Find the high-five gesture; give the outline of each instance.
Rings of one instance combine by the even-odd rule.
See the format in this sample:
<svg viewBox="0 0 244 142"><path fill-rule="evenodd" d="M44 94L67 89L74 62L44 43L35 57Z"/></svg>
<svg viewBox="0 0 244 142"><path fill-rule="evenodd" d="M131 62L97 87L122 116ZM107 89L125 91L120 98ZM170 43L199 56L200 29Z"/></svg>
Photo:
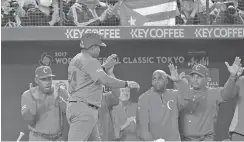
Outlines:
<svg viewBox="0 0 244 142"><path fill-rule="evenodd" d="M140 88L140 86L137 82L133 81L127 81L129 89L130 88L136 88L137 90L138 92Z"/></svg>
<svg viewBox="0 0 244 142"><path fill-rule="evenodd" d="M173 81L178 81L180 79L179 76L177 69L177 66L172 65L174 64L169 64L169 67L168 65L171 75L166 75Z"/></svg>
<svg viewBox="0 0 244 142"><path fill-rule="evenodd" d="M238 57L236 57L234 63L230 66L228 62L225 62L226 66L227 66L228 70L229 71L231 76L237 76L237 74L241 68L241 59Z"/></svg>
<svg viewBox="0 0 244 142"><path fill-rule="evenodd" d="M104 67L107 72L107 69L109 69L119 63L116 61L117 55L115 54L113 54L109 56L103 64L102 66Z"/></svg>

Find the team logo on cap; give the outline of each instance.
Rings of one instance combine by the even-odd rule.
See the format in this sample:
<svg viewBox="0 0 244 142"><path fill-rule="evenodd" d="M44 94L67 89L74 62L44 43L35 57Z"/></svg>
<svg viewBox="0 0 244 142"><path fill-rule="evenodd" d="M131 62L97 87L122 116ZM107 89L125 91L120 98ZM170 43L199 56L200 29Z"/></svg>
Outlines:
<svg viewBox="0 0 244 142"><path fill-rule="evenodd" d="M81 40L80 45L81 48L84 48L84 44L83 40Z"/></svg>
<svg viewBox="0 0 244 142"><path fill-rule="evenodd" d="M44 73L48 73L48 70L47 72L48 68L46 66L43 70Z"/></svg>
<svg viewBox="0 0 244 142"><path fill-rule="evenodd" d="M41 56L41 60L39 60L39 64L43 66L51 66L51 64L53 60L53 58L49 55L47 53L43 53Z"/></svg>
<svg viewBox="0 0 244 142"><path fill-rule="evenodd" d="M200 65L196 65L195 69L198 70L200 70Z"/></svg>

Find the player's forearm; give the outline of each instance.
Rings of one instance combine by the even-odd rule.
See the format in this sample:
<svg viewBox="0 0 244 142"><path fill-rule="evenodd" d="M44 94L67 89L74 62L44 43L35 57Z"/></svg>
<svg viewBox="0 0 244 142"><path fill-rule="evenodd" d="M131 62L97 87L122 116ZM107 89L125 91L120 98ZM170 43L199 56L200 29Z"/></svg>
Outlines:
<svg viewBox="0 0 244 142"><path fill-rule="evenodd" d="M126 83L126 81L120 80L114 77L111 77L107 75L103 75L105 76L102 76L99 80L102 84L108 87L113 88L124 88Z"/></svg>
<svg viewBox="0 0 244 142"><path fill-rule="evenodd" d="M27 112L23 113L23 117L26 122L30 125L32 126L35 124L36 118L35 120L36 116L31 113L29 109Z"/></svg>
<svg viewBox="0 0 244 142"><path fill-rule="evenodd" d="M179 97L182 97L182 99L190 99L192 95L191 92L190 87L186 82L182 80L177 80L179 81L175 81L175 85L180 93L182 95Z"/></svg>
<svg viewBox="0 0 244 142"><path fill-rule="evenodd" d="M233 76L230 76L226 83L225 84L222 90L221 89L221 94L222 98L224 101L232 98L236 96L237 92L236 94L236 83L237 77Z"/></svg>
<svg viewBox="0 0 244 142"><path fill-rule="evenodd" d="M111 88L112 94L113 95L117 98L119 98L120 94L120 89L118 88ZM111 77L114 77L115 79L115 75L113 73L109 73L107 74Z"/></svg>
<svg viewBox="0 0 244 142"><path fill-rule="evenodd" d="M139 139L140 139L144 141L149 141L153 140L151 133L149 132L148 123L149 125L149 120L148 115L149 117L148 110L142 109L144 108L139 106L140 108L140 110L137 110L137 112L138 122L137 120L138 126L137 124L139 132L138 134L139 136L138 135Z"/></svg>
<svg viewBox="0 0 244 142"><path fill-rule="evenodd" d="M121 133L119 129L115 129L114 132L114 139L116 140L120 138L122 133Z"/></svg>
<svg viewBox="0 0 244 142"><path fill-rule="evenodd" d="M130 125L125 122L120 128L120 131L123 131L125 128L129 126Z"/></svg>

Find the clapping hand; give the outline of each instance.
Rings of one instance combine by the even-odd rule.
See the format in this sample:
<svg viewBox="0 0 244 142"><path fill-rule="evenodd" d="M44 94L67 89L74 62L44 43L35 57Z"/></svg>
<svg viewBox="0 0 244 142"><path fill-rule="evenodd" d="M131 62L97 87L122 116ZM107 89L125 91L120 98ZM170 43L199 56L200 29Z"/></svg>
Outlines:
<svg viewBox="0 0 244 142"><path fill-rule="evenodd" d="M29 83L29 91L30 91L33 98L35 98L33 99L38 101L43 100L43 97L40 96L37 89L34 88L32 83Z"/></svg>
<svg viewBox="0 0 244 142"><path fill-rule="evenodd" d="M131 117L127 118L127 119L125 123L121 128L122 130L126 128L132 123L136 123L136 119L135 121L136 118L134 117Z"/></svg>
<svg viewBox="0 0 244 142"><path fill-rule="evenodd" d="M113 13L113 9L112 5L108 5L108 8L106 10L106 17L111 18L109 17L113 17L111 16L115 13Z"/></svg>
<svg viewBox="0 0 244 142"><path fill-rule="evenodd" d="M102 13L100 17L97 18L101 21L104 21L105 20L113 15L113 11L112 13L113 9L109 4L108 7L103 13Z"/></svg>
<svg viewBox="0 0 244 142"><path fill-rule="evenodd" d="M55 83L54 87L55 87L54 91L55 99L58 99L60 103L61 101L62 103L62 101L66 103L65 99L61 96L59 95L62 93L59 93L60 89L62 89L66 91L67 91L67 86L64 82L60 81L56 82L58 83Z"/></svg>

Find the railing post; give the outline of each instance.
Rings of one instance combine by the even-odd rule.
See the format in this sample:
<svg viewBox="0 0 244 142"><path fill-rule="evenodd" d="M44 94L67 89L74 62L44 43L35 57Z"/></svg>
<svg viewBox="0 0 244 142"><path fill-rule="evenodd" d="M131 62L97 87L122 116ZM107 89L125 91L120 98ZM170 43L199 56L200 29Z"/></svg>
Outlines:
<svg viewBox="0 0 244 142"><path fill-rule="evenodd" d="M60 3L59 8L60 6L59 10L60 22L60 26L64 26L63 25L64 21L63 23L64 19L63 8L64 4L63 6L63 0L60 0Z"/></svg>
<svg viewBox="0 0 244 142"><path fill-rule="evenodd" d="M206 14L207 18L206 16L207 24L208 25L210 25L210 11L209 4L209 0L206 0Z"/></svg>

